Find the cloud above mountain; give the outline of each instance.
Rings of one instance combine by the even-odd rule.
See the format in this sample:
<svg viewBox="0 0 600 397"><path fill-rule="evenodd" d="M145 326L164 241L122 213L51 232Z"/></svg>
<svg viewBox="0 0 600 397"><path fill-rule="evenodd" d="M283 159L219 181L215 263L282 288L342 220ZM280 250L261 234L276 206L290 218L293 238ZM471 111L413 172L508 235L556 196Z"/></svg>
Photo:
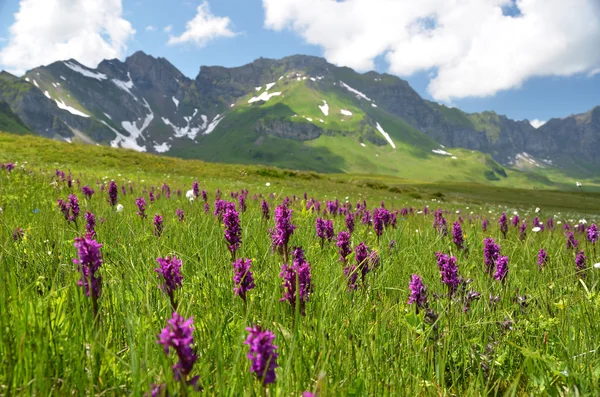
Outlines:
<svg viewBox="0 0 600 397"><path fill-rule="evenodd" d="M209 5L205 0L197 8L197 13L195 17L186 23L186 29L181 35L177 36L172 35L169 37L168 44L172 45L176 44L191 43L201 47L205 45L212 40L221 37L232 37L236 35L232 29L232 23L229 17L219 17L211 13Z"/></svg>
<svg viewBox="0 0 600 397"><path fill-rule="evenodd" d="M82 1L60 0L21 0L14 22L9 29L8 43L0 50L0 65L14 73L21 74L28 69L62 59L74 58L86 66L94 67L103 59L121 58L127 50L127 43L135 33L131 23L122 16L122 0L88 0Z"/></svg>
<svg viewBox="0 0 600 397"><path fill-rule="evenodd" d="M389 63L389 72L402 76L408 76L420 71L433 72L427 89L435 99L445 101L467 97L481 97L493 95L500 91L519 87L530 78L540 76L569 76L580 73L591 74L600 68L600 2L593 0L466 0L457 1L436 0L263 0L266 28L278 31L289 29L301 36L307 43L321 46L328 61L364 71L374 68L376 58L383 57Z"/></svg>

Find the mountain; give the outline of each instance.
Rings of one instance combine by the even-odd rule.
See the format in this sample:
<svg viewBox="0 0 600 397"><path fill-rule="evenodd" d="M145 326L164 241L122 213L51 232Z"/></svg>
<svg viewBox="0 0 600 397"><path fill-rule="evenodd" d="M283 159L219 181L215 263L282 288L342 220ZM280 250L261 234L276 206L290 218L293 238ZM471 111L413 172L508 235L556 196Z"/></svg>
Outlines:
<svg viewBox="0 0 600 397"><path fill-rule="evenodd" d="M423 99L403 80L391 75L372 72L360 74L348 68L332 65L322 58L298 55L276 60L262 58L241 67L202 66L195 80L186 77L165 59L137 52L123 62L115 59L102 61L96 69L90 69L73 59L35 68L20 79L5 72L0 73L0 100L6 102L18 121L36 134L68 141L77 140L181 157L223 162L268 164L288 168L328 172L377 173L420 179L454 178L460 180L506 183L519 178L546 184L569 177L596 177L600 172L600 158L594 149L600 142L599 107L585 114L550 121L537 130L526 121L514 121L493 112L471 114Z"/></svg>

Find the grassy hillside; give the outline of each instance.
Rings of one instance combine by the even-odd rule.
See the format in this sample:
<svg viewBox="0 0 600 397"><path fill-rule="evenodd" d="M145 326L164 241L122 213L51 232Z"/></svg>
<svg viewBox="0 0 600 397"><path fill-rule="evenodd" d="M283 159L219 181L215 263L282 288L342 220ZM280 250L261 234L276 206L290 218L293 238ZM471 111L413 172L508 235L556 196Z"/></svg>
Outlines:
<svg viewBox="0 0 600 397"><path fill-rule="evenodd" d="M11 162L27 163L29 167L43 167L68 169L75 173L85 172L98 178L109 177L122 181L144 181L158 186L165 178L190 186L194 179L201 178L210 190L225 186L231 189L243 188L263 189L268 182L270 191L283 194L301 195L306 191L312 191L326 197L343 199L348 196L354 199L367 198L375 200L395 200L400 203L417 202L421 205L436 205L431 201L457 202L484 205L495 203L520 208L531 208L536 206L560 210L575 210L585 213L600 213L600 193L585 185L583 191L576 190L575 186L564 186L572 192L540 189L517 189L513 187L494 186L472 182L459 182L449 178L435 183L408 178L360 173L336 174L325 174L288 170L256 165L234 165L181 159L135 152L135 151L74 143L70 144L33 136L21 136L12 134L0 133L0 163Z"/></svg>
<svg viewBox="0 0 600 397"><path fill-rule="evenodd" d="M16 114L14 114L7 103L3 101L0 101L0 131L9 131L16 134L25 134L32 133L31 131Z"/></svg>

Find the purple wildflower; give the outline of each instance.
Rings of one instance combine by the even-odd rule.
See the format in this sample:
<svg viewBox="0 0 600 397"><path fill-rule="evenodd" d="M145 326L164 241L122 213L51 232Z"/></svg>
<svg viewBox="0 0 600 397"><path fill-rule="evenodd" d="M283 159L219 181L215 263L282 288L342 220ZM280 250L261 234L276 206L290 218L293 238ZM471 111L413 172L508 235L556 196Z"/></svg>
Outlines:
<svg viewBox="0 0 600 397"><path fill-rule="evenodd" d="M464 241L463 234L460 223L456 221L453 225L453 239L455 244L459 250L465 248L463 247Z"/></svg>
<svg viewBox="0 0 600 397"><path fill-rule="evenodd" d="M427 307L427 289L423 283L421 277L415 274L413 274L409 285L410 293L408 304L416 303L417 309L418 313L419 308L423 308Z"/></svg>
<svg viewBox="0 0 600 397"><path fill-rule="evenodd" d="M262 216L265 221L268 221L270 218L270 212L269 205L267 201L263 199L261 203L261 208Z"/></svg>
<svg viewBox="0 0 600 397"><path fill-rule="evenodd" d="M234 273L233 279L234 283L234 291L235 295L240 297L245 303L246 300L246 294L249 290L254 288L255 286L253 275L250 269L252 264L252 260L240 258L233 263Z"/></svg>
<svg viewBox="0 0 600 397"><path fill-rule="evenodd" d="M228 244L228 248L234 258L237 250L238 250L241 244L241 237L242 229L240 225L239 217L238 213L232 205L227 208L224 213L223 220L225 227L224 235L226 240Z"/></svg>
<svg viewBox="0 0 600 397"><path fill-rule="evenodd" d="M345 276L347 279L347 286L348 290L357 290L358 288L357 280L358 278L358 272L356 266L352 265L351 265L344 267L343 271Z"/></svg>
<svg viewBox="0 0 600 397"><path fill-rule="evenodd" d="M496 261L496 271L494 275L494 277L497 281L501 281L504 282L508 273L509 269L508 268L508 261L509 263L508 257L504 256L499 256L497 260Z"/></svg>
<svg viewBox="0 0 600 397"><path fill-rule="evenodd" d="M282 265L280 276L283 280L283 287L284 293L280 301L288 301L292 307L296 306L297 298L300 305L300 313L305 316L305 305L309 298L310 293L312 292L311 273L311 269L310 265L306 260L302 248L298 247L294 249L292 254L293 262L291 266L286 264Z"/></svg>
<svg viewBox="0 0 600 397"><path fill-rule="evenodd" d="M581 250L577 255L575 261L576 266L576 270L577 272L580 277L585 277L586 263L586 257L583 250Z"/></svg>
<svg viewBox="0 0 600 397"><path fill-rule="evenodd" d="M78 252L78 259L73 259L73 263L77 265L81 274L81 278L78 282L78 285L84 287L86 296L91 297L94 303L101 294L101 287L102 277L97 273L103 262L101 253L100 252L101 245L91 238L85 237L76 237L74 245ZM96 309L94 309L94 316L96 313Z"/></svg>
<svg viewBox="0 0 600 397"><path fill-rule="evenodd" d="M179 208L176 211L176 215L179 221L182 222L184 221L185 215L183 210Z"/></svg>
<svg viewBox="0 0 600 397"><path fill-rule="evenodd" d="M453 296L455 294L458 287L460 283L460 279L458 273L458 267L456 263L457 261L456 257L451 257L448 255L438 252L436 254L438 267L442 278L442 283L448 286L449 296Z"/></svg>
<svg viewBox="0 0 600 397"><path fill-rule="evenodd" d="M338 252L340 256L340 262L346 263L347 256L351 253L350 240L350 234L345 231L340 231L338 235L336 244L338 247Z"/></svg>
<svg viewBox="0 0 600 397"><path fill-rule="evenodd" d="M117 185L115 181L111 181L108 189L109 201L112 206L115 206L117 203L118 190Z"/></svg>
<svg viewBox="0 0 600 397"><path fill-rule="evenodd" d="M272 247L278 249L285 256L287 262L287 251L289 240L291 236L296 228L296 226L291 223L292 210L285 205L283 204L277 207L275 211L275 218L276 228L270 229L272 241Z"/></svg>
<svg viewBox="0 0 600 397"><path fill-rule="evenodd" d="M363 284L366 276L370 270L368 261L367 260L369 256L369 248L362 242L355 247L355 256L358 270L360 270Z"/></svg>
<svg viewBox="0 0 600 397"><path fill-rule="evenodd" d="M80 212L80 209L77 196L73 194L70 194L68 198L70 211L71 212L70 219L71 222L76 222Z"/></svg>
<svg viewBox="0 0 600 397"><path fill-rule="evenodd" d="M246 211L247 207L246 202L246 197L244 194L240 194L238 197L238 205L241 213L247 212Z"/></svg>
<svg viewBox="0 0 600 397"><path fill-rule="evenodd" d="M513 216L512 221L513 227L517 227L519 225L520 221L520 219L518 215L514 215L514 218Z"/></svg>
<svg viewBox="0 0 600 397"><path fill-rule="evenodd" d="M373 227L376 234L379 238L383 233L384 229L389 223L390 217L390 213L384 208L376 208L373 212Z"/></svg>
<svg viewBox="0 0 600 397"><path fill-rule="evenodd" d="M208 201L208 197L207 192L206 190L202 190L201 195L202 199L206 204Z"/></svg>
<svg viewBox="0 0 600 397"><path fill-rule="evenodd" d="M155 260L159 263L159 267L154 269L160 279L162 275L162 283L160 287L163 292L168 295L174 310L176 306L174 298L174 294L175 290L181 287L183 278L181 271L182 261L175 256L171 257L167 256L166 258L158 258Z"/></svg>
<svg viewBox="0 0 600 397"><path fill-rule="evenodd" d="M147 218L147 216L145 212L146 201L145 201L144 197L138 197L135 202L138 208L138 210L137 215L138 215L143 219Z"/></svg>
<svg viewBox="0 0 600 397"><path fill-rule="evenodd" d="M65 220L69 221L70 217L70 212L69 208L68 203L62 200L63 199L58 199L57 202L57 206L62 213L65 219Z"/></svg>
<svg viewBox="0 0 600 397"><path fill-rule="evenodd" d="M363 215L361 221L362 224L370 226L372 223L372 218L370 213L368 209L365 209L363 213Z"/></svg>
<svg viewBox="0 0 600 397"><path fill-rule="evenodd" d="M575 239L573 232L568 231L567 233L566 231L566 246L567 250L577 249L575 248L577 248L579 244L578 240Z"/></svg>
<svg viewBox="0 0 600 397"><path fill-rule="evenodd" d="M200 193L198 181L194 181L193 183L192 190L195 198L199 197Z"/></svg>
<svg viewBox="0 0 600 397"><path fill-rule="evenodd" d="M86 185L87 186L83 186L81 190L84 195L89 199L93 196L94 192L94 191L90 186Z"/></svg>
<svg viewBox="0 0 600 397"><path fill-rule="evenodd" d="M503 236L505 239L508 231L508 224L507 217L506 213L502 213L501 217L500 217L498 222L500 230L503 235Z"/></svg>
<svg viewBox="0 0 600 397"><path fill-rule="evenodd" d="M494 239L490 238L486 238L484 241L484 259L485 269L487 273L491 275L493 270L494 265L500 254L500 246L495 243Z"/></svg>
<svg viewBox="0 0 600 397"><path fill-rule="evenodd" d="M543 248L539 250L537 264L539 269L541 269L544 267L545 267L549 260L548 254L544 248Z"/></svg>
<svg viewBox="0 0 600 397"><path fill-rule="evenodd" d="M205 202L204 205L204 210L205 214L211 213L210 212L210 206L208 202Z"/></svg>
<svg viewBox="0 0 600 397"><path fill-rule="evenodd" d="M448 235L447 234L447 222L443 215L441 208L434 212L434 227L438 232L444 236Z"/></svg>
<svg viewBox="0 0 600 397"><path fill-rule="evenodd" d="M348 231L351 235L353 233L355 225L355 220L354 215L353 213L349 211L346 216L345 219L345 224Z"/></svg>
<svg viewBox="0 0 600 397"><path fill-rule="evenodd" d="M527 225L524 221L520 226L519 231L519 236L520 240L525 240L527 234L526 229L527 229Z"/></svg>
<svg viewBox="0 0 600 397"><path fill-rule="evenodd" d="M316 231L317 237L321 238L321 246L322 248L325 241L331 242L334 236L333 220L326 220L319 217L316 220Z"/></svg>
<svg viewBox="0 0 600 397"><path fill-rule="evenodd" d="M489 221L487 219L483 219L481 223L482 229L482 231L486 231L488 227Z"/></svg>
<svg viewBox="0 0 600 397"><path fill-rule="evenodd" d="M178 362L172 367L176 380L182 381L187 384L197 385L198 376L188 380L187 378L192 370L197 358L192 345L194 344L193 331L193 316L186 320L176 312L174 312L171 319L167 321L167 325L158 336L158 343L163 345L165 354L168 354L171 347L175 351L178 357Z"/></svg>
<svg viewBox="0 0 600 397"><path fill-rule="evenodd" d="M84 217L86 221L86 233L88 237L89 238L93 238L96 234L95 229L96 223L94 214L88 211L87 211L84 216Z"/></svg>
<svg viewBox="0 0 600 397"><path fill-rule="evenodd" d="M596 224L591 224L587 231L587 238L590 243L594 244L598 241L599 237L599 235L598 228Z"/></svg>
<svg viewBox="0 0 600 397"><path fill-rule="evenodd" d="M159 237L161 237L163 230L163 220L162 216L155 214L153 223L154 225L154 234Z"/></svg>
<svg viewBox="0 0 600 397"><path fill-rule="evenodd" d="M245 329L250 333L244 343L249 346L249 351L246 356L251 362L250 372L254 373L264 386L275 382L276 378L275 370L278 366L276 360L278 356L277 349L279 347L273 344L275 336L270 330L262 330L260 326L254 326Z"/></svg>

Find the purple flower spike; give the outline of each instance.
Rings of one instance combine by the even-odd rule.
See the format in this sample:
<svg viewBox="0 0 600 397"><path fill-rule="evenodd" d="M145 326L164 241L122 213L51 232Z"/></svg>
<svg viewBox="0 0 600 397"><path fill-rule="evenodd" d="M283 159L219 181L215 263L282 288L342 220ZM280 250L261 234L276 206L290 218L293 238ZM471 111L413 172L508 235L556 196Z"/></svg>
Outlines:
<svg viewBox="0 0 600 397"><path fill-rule="evenodd" d="M270 210L268 202L266 200L262 200L261 204L261 208L262 216L265 221L268 221L270 218Z"/></svg>
<svg viewBox="0 0 600 397"><path fill-rule="evenodd" d="M580 277L585 277L586 263L586 257L583 250L581 250L577 255L575 260L576 268L577 272Z"/></svg>
<svg viewBox="0 0 600 397"><path fill-rule="evenodd" d="M460 283L460 280L458 272L458 267L456 263L457 261L456 257L451 257L438 251L436 254L438 267L441 275L443 284L447 285L449 292L449 296L454 296L458 287Z"/></svg>
<svg viewBox="0 0 600 397"><path fill-rule="evenodd" d="M174 291L181 287L183 278L181 271L182 261L175 256L171 257L167 256L166 258L158 258L155 260L159 263L159 267L154 269L160 280L162 277L162 283L160 286L161 290L170 297L171 301L174 302Z"/></svg>
<svg viewBox="0 0 600 397"><path fill-rule="evenodd" d="M504 238L506 238L508 230L508 222L506 213L502 213L501 217L500 217L498 222L501 233L502 233Z"/></svg>
<svg viewBox="0 0 600 397"><path fill-rule="evenodd" d="M239 216L233 205L226 208L223 218L223 220L225 227L225 239L228 244L228 248L234 257L236 252L239 248L241 244L241 237L242 229L240 225Z"/></svg>
<svg viewBox="0 0 600 397"><path fill-rule="evenodd" d="M316 220L316 231L317 237L321 238L321 247L325 241L329 242L333 240L334 235L333 220L326 220L319 217Z"/></svg>
<svg viewBox="0 0 600 397"><path fill-rule="evenodd" d="M246 300L246 293L255 287L253 275L250 269L252 264L252 260L240 258L233 263L234 273L233 279L234 283L234 291L235 295L240 297L245 303Z"/></svg>
<svg viewBox="0 0 600 397"><path fill-rule="evenodd" d="M75 241L74 245L78 252L78 258L73 260L74 264L78 265L79 272L81 273L81 278L78 282L78 285L84 287L86 295L94 300L100 297L101 293L101 287L102 277L97 273L103 262L100 249L103 245L98 243L94 240L86 237L77 237Z"/></svg>
<svg viewBox="0 0 600 397"><path fill-rule="evenodd" d="M176 211L176 215L179 221L182 222L183 222L185 218L185 214L183 210L179 208Z"/></svg>
<svg viewBox="0 0 600 397"><path fill-rule="evenodd" d="M596 224L591 224L587 231L587 237L589 242L593 244L597 244L595 243L598 242L599 237L599 233L598 228Z"/></svg>
<svg viewBox="0 0 600 397"><path fill-rule="evenodd" d="M178 356L178 362L172 367L176 380L182 381L188 384L196 385L197 377L188 380L188 376L192 370L197 358L192 345L194 344L193 331L193 317L185 319L175 311L171 319L167 321L167 325L158 336L158 343L163 345L165 354L168 354L171 347Z"/></svg>
<svg viewBox="0 0 600 397"><path fill-rule="evenodd" d="M290 238L296 228L296 226L291 223L292 210L288 208L285 204L282 204L277 207L275 211L275 218L276 228L270 229L272 241L272 247L278 249L279 251L287 256L287 252L286 252Z"/></svg>
<svg viewBox="0 0 600 397"><path fill-rule="evenodd" d="M348 212L346 216L345 221L346 227L349 233L351 234L354 232L355 224L355 218L353 213L352 212Z"/></svg>
<svg viewBox="0 0 600 397"><path fill-rule="evenodd" d="M81 188L83 194L89 199L93 196L94 192L94 191L91 187L86 185L87 186L83 186L82 189Z"/></svg>
<svg viewBox="0 0 600 397"><path fill-rule="evenodd" d="M575 239L574 234L574 233L569 231L567 232L566 233L566 246L567 250L573 250L577 248L579 244L578 240Z"/></svg>
<svg viewBox="0 0 600 397"><path fill-rule="evenodd" d="M496 271L494 275L494 278L498 281L504 282L508 273L509 269L508 268L508 261L509 263L508 257L504 256L499 256L497 260L496 261Z"/></svg>
<svg viewBox="0 0 600 397"><path fill-rule="evenodd" d="M96 223L95 216L92 212L87 211L84 216L84 217L86 221L86 234L88 238L94 238L96 234L95 229Z"/></svg>
<svg viewBox="0 0 600 397"><path fill-rule="evenodd" d="M278 356L277 349L279 347L273 344L275 336L270 330L262 330L260 326L254 326L245 329L250 333L244 343L250 347L247 356L251 363L250 372L254 373L264 386L275 382L276 378L275 370L278 366L276 361Z"/></svg>
<svg viewBox="0 0 600 397"><path fill-rule="evenodd" d="M200 191L198 181L194 181L193 183L192 190L195 198L198 198L200 194Z"/></svg>
<svg viewBox="0 0 600 397"><path fill-rule="evenodd" d="M462 231L461 226L459 222L455 222L453 225L453 240L456 246L459 250L464 248L463 244L464 244L463 232Z"/></svg>
<svg viewBox="0 0 600 397"><path fill-rule="evenodd" d="M482 231L486 231L488 227L489 223L489 221L487 219L483 219L481 223L482 229Z"/></svg>
<svg viewBox="0 0 600 397"><path fill-rule="evenodd" d="M145 200L143 197L138 197L135 202L138 209L137 215L138 215L143 219L147 218L147 216L145 212L146 201Z"/></svg>
<svg viewBox="0 0 600 397"><path fill-rule="evenodd" d="M539 250L537 264L539 269L541 269L546 266L546 265L549 261L549 258L547 253L545 249L543 248Z"/></svg>
<svg viewBox="0 0 600 397"><path fill-rule="evenodd" d="M427 289L423 283L421 277L415 274L413 274L409 285L410 293L408 304L413 304L414 302L417 306L417 313L419 308L423 308L427 307Z"/></svg>
<svg viewBox="0 0 600 397"><path fill-rule="evenodd" d="M118 189L117 184L113 181L111 181L108 188L109 202L114 207L117 203Z"/></svg>
<svg viewBox="0 0 600 397"><path fill-rule="evenodd" d="M293 262L291 266L286 264L282 265L280 276L283 280L283 287L284 293L280 301L288 301L293 309L298 299L301 314L305 316L305 305L312 291L311 270L310 264L306 260L302 248L298 247L293 250Z"/></svg>
<svg viewBox="0 0 600 397"><path fill-rule="evenodd" d="M496 261L500 253L500 246L495 243L494 239L490 238L486 238L484 241L484 259L485 269L487 273L491 275Z"/></svg>
<svg viewBox="0 0 600 397"><path fill-rule="evenodd" d="M163 230L163 220L162 216L158 215L156 215L155 214L153 223L154 225L154 233L157 237L161 237Z"/></svg>
<svg viewBox="0 0 600 397"><path fill-rule="evenodd" d="M352 252L350 245L350 233L342 231L338 235L336 244L338 247L338 252L340 256L340 262L346 263L346 259L348 255Z"/></svg>

